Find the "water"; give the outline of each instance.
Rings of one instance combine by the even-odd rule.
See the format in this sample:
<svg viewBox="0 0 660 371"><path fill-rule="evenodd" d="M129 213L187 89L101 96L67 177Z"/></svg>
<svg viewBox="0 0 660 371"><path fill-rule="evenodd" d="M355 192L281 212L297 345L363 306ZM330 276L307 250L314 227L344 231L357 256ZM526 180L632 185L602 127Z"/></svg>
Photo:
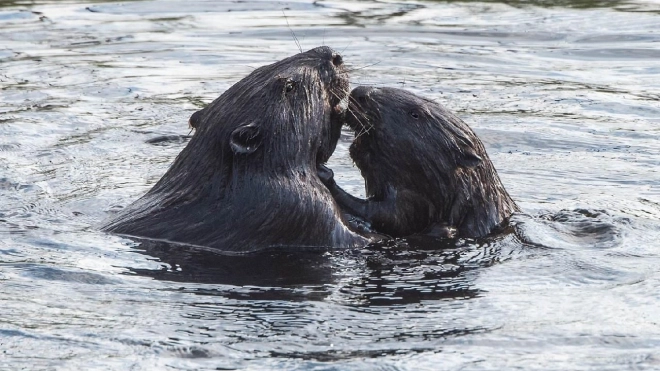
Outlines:
<svg viewBox="0 0 660 371"><path fill-rule="evenodd" d="M125 369L446 370L660 370L660 88L660 5L652 1L472 1L452 2L340 1L240 2L182 1L68 2L0 0L0 369ZM464 118L481 137L507 189L525 212L513 218L511 232L495 238L447 243L417 238L362 250L320 254L283 252L247 257L226 257L153 243L141 244L97 231L101 221L148 190L157 181L186 142L188 116L255 68L298 52L282 12L305 50L325 43L344 53L353 83L403 87L437 100ZM346 154L352 136L347 131L330 163L339 182L353 194L362 194L362 180Z"/></svg>

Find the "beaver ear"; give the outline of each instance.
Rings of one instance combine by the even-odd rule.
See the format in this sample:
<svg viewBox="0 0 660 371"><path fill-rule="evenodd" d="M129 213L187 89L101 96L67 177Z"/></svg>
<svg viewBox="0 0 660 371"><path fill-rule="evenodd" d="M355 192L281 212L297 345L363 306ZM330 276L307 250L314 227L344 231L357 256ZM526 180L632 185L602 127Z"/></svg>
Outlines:
<svg viewBox="0 0 660 371"><path fill-rule="evenodd" d="M252 154L262 143L262 136L259 128L255 123L251 123L239 127L233 130L230 137L230 146L235 154Z"/></svg>
<svg viewBox="0 0 660 371"><path fill-rule="evenodd" d="M458 156L457 161L458 166L466 168L470 168L475 167L482 163L483 159L471 148L463 148L461 152Z"/></svg>
<svg viewBox="0 0 660 371"><path fill-rule="evenodd" d="M202 114L203 110L199 110L191 115L188 122L189 126L193 129L198 129L201 122Z"/></svg>

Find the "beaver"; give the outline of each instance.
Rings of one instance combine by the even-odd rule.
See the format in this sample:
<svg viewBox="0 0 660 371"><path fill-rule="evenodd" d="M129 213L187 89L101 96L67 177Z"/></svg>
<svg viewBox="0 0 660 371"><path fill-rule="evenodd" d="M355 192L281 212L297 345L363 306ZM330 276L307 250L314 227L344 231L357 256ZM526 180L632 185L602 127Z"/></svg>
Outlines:
<svg viewBox="0 0 660 371"><path fill-rule="evenodd" d="M357 135L349 149L350 156L360 170L365 182L367 200L359 199L342 190L334 181L331 170L319 165L318 173L344 211L367 221L377 231L395 237L402 237L414 234L428 234L446 237L482 237L493 232L506 221L511 214L519 209L504 187L480 140L467 124L440 104L402 89L361 86L354 89L350 95L346 123Z"/></svg>
<svg viewBox="0 0 660 371"><path fill-rule="evenodd" d="M246 253L273 247L341 248L365 245L367 240L347 228L336 203L317 175L317 166L328 159L336 146L342 124L342 101L348 94L349 89L347 73L341 56L328 47L319 47L257 69L235 84L202 110L194 114L189 123L196 129L191 139L161 179L142 197L122 211L103 226L102 230L124 235L201 246L231 253Z"/></svg>

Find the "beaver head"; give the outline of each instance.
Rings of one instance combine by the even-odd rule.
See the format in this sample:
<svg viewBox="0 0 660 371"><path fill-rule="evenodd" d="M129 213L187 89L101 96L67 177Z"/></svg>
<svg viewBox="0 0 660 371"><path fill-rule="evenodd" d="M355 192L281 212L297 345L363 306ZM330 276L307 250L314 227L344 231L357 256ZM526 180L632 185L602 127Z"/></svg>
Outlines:
<svg viewBox="0 0 660 371"><path fill-rule="evenodd" d="M217 99L202 110L192 115L190 123L197 130L193 142L201 141L239 157L250 154L260 156L260 161L250 160L252 164L263 161L275 166L283 158L307 162L312 159L314 163L327 161L336 146L341 125L340 101L348 95L348 78L341 56L328 47L320 47L253 70L251 74L231 87ZM278 155L263 156L269 153Z"/></svg>

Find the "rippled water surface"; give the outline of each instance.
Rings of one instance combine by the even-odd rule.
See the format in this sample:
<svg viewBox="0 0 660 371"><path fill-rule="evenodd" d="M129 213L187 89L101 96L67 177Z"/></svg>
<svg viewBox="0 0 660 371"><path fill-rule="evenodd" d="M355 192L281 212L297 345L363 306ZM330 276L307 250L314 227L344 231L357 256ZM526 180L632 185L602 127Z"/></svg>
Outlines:
<svg viewBox="0 0 660 371"><path fill-rule="evenodd" d="M417 370L660 370L660 5L653 1L293 1L287 2L147 1L101 2L0 0L0 369L150 369ZM490 239L449 242L415 238L356 251L324 253L272 252L254 256L228 257L155 243L139 243L97 231L100 222L147 191L161 176L188 140L187 118L255 68L298 52L283 12L304 50L324 44L341 51L352 68L351 83L403 87L441 102L466 120L481 137L505 185L525 213L514 216L508 233ZM340 183L355 194L363 194L362 181L346 152L353 135L346 131L330 164Z"/></svg>

